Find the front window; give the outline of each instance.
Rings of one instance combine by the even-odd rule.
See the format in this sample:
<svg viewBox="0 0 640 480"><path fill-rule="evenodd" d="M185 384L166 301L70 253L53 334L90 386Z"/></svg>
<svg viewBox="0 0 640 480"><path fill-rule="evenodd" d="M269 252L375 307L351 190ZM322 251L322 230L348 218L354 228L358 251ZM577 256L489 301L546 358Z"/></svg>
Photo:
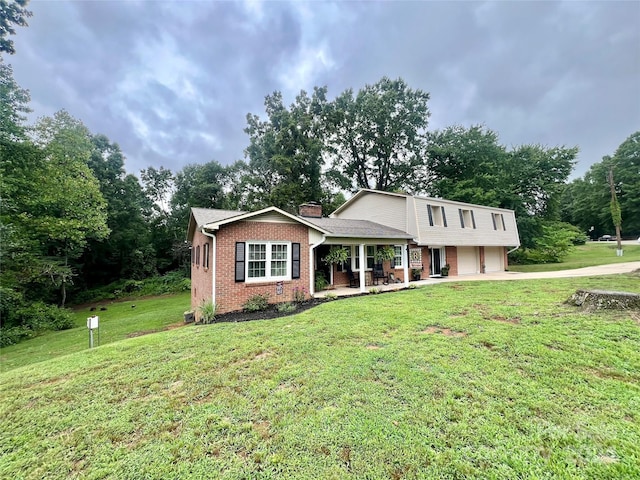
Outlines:
<svg viewBox="0 0 640 480"><path fill-rule="evenodd" d="M403 253L404 249L402 245L395 245L393 246L395 255L394 256L393 262L394 268L403 268L404 264L403 259L404 257Z"/></svg>
<svg viewBox="0 0 640 480"><path fill-rule="evenodd" d="M248 243L247 278L253 280L263 280L263 281L288 279L290 257L289 252L289 244L285 243L277 243L266 242L262 243Z"/></svg>
<svg viewBox="0 0 640 480"><path fill-rule="evenodd" d="M366 248L366 268L369 269L373 269L373 268L375 264L375 259L376 247L373 245L367 245Z"/></svg>
<svg viewBox="0 0 640 480"><path fill-rule="evenodd" d="M287 271L288 251L288 246L284 244L275 244L271 246L271 277L281 277L286 276Z"/></svg>

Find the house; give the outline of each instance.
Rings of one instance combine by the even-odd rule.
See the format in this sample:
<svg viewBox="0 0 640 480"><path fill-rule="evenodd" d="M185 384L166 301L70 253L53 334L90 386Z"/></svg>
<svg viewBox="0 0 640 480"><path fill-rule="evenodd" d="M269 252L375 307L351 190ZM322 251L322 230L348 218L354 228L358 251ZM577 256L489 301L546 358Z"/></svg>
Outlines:
<svg viewBox="0 0 640 480"><path fill-rule="evenodd" d="M327 266L321 261L332 246L347 245L352 256L348 262L354 266L355 287L363 291L377 280L372 277L373 257L367 256L372 245L397 245L400 252L405 251L411 235L397 229L361 219L343 219L323 218L320 204L306 204L301 206L298 216L273 207L253 212L192 208L187 236L192 246L192 286L191 307L195 310L205 302L214 301L220 314L240 309L254 295L267 295L271 304L292 301L297 291L313 296L316 272L326 270L325 276L337 284L349 284L349 274L344 266ZM407 265L404 261L404 277L408 281Z"/></svg>
<svg viewBox="0 0 640 480"><path fill-rule="evenodd" d="M368 286L383 282L398 282L406 286L411 278L410 270L419 269L423 276L441 274L446 263L450 266L450 275L504 270L506 266L506 247L520 245L513 211L468 204L372 190L361 190L329 217L323 217L320 205L312 203L302 205L297 216L271 206L255 212L192 208L187 236L192 246L192 290L191 307L195 310L205 302L214 301L219 313L240 310L247 301L256 295L267 295L270 303L291 302L296 294L314 295L316 276L322 275L335 285L351 286L365 292ZM344 264L327 265L323 260L333 246L347 249L348 258ZM393 248L394 259L380 261L376 253L384 247Z"/></svg>
<svg viewBox="0 0 640 480"><path fill-rule="evenodd" d="M423 277L441 275L443 266L449 265L449 276L506 271L508 247L520 247L520 241L514 211L434 198L362 189L335 211L330 217L341 219L365 219L407 232L414 238L409 247L412 268L421 268Z"/></svg>

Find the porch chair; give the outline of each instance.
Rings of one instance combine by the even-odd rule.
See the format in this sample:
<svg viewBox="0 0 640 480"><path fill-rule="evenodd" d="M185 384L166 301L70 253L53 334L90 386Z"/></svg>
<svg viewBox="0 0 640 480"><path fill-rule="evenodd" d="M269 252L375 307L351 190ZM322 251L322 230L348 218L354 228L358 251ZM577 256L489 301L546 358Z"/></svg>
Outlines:
<svg viewBox="0 0 640 480"><path fill-rule="evenodd" d="M355 288L359 287L359 279L357 274L353 272L353 271L350 266L349 267L348 265L346 269L349 281L349 287L351 288Z"/></svg>
<svg viewBox="0 0 640 480"><path fill-rule="evenodd" d="M382 283L387 284L387 276L384 271L383 268L382 264L375 264L373 270L374 283L377 285L379 284L379 279L384 279Z"/></svg>

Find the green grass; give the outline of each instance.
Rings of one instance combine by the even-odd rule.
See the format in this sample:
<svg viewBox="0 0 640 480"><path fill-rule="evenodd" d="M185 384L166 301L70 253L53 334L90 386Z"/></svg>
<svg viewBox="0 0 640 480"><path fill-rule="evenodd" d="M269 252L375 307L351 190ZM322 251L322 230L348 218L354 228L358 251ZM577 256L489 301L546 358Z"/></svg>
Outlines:
<svg viewBox="0 0 640 480"><path fill-rule="evenodd" d="M0 356L3 371L25 365L80 351L89 348L89 332L86 326L87 318L92 315L99 315L99 339L102 346L144 332L153 332L162 330L171 325L184 321L183 313L190 307L190 292L177 295L166 296L122 302L103 302L99 305L107 310L90 311L88 307L79 307L74 310L74 321L77 328L61 331L51 332L27 341L1 349ZM94 345L98 345L98 331L94 335Z"/></svg>
<svg viewBox="0 0 640 480"><path fill-rule="evenodd" d="M203 478L283 478L333 479L468 478L509 479L517 478L608 479L640 478L640 314L631 312L601 312L591 315L562 303L577 288L603 288L640 292L638 275L530 281L448 283L399 292L330 302L294 316L267 321L191 326L130 339L5 372L0 377L0 478L53 478Z"/></svg>
<svg viewBox="0 0 640 480"><path fill-rule="evenodd" d="M519 272L539 272L565 270L616 263L640 261L640 244L636 245L623 245L624 254L621 258L616 255L616 242L590 242L585 245L575 247L571 253L567 256L563 262L550 264L518 265L509 265L509 270Z"/></svg>

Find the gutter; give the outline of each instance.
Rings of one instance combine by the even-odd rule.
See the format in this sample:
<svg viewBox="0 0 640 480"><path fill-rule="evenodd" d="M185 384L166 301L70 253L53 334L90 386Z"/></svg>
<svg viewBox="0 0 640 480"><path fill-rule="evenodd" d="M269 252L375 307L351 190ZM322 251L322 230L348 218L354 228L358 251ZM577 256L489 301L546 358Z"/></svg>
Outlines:
<svg viewBox="0 0 640 480"><path fill-rule="evenodd" d="M520 247L521 246L517 246L507 252L507 255L519 249Z"/></svg>

